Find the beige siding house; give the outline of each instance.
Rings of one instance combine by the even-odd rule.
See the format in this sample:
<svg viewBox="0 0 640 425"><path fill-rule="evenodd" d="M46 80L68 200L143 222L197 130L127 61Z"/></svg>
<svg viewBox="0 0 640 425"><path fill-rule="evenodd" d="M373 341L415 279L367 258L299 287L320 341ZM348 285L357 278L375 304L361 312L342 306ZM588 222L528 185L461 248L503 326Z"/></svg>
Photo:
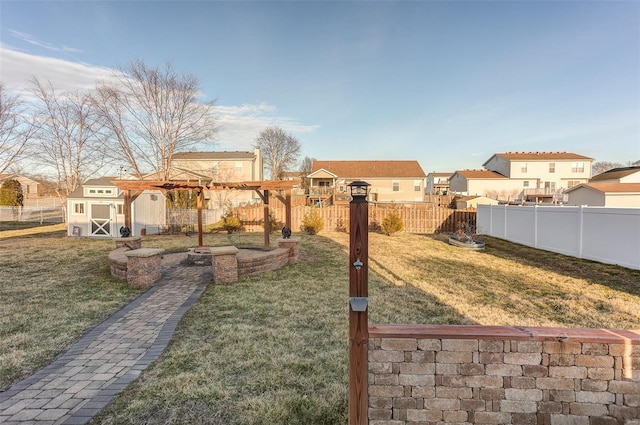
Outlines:
<svg viewBox="0 0 640 425"><path fill-rule="evenodd" d="M446 195L449 190L449 179L453 174L452 172L444 173L440 173L432 172L427 175L426 186L426 193L429 195Z"/></svg>
<svg viewBox="0 0 640 425"><path fill-rule="evenodd" d="M568 190L568 205L575 205L602 206L609 207L640 207L640 183L610 183L594 182L579 185Z"/></svg>
<svg viewBox="0 0 640 425"><path fill-rule="evenodd" d="M25 176L18 174L0 174L0 187L4 181L13 179L18 181L21 185L24 199L34 198L38 197L38 187L39 183Z"/></svg>
<svg viewBox="0 0 640 425"><path fill-rule="evenodd" d="M245 151L197 152L183 152L174 154L171 165L170 180L179 180L209 182L227 182L258 181L263 180L263 159L259 148L252 152ZM208 207L212 209L223 208L227 203L236 206L241 203L254 202L260 199L258 194L252 191L228 190L218 190L216 191L205 191L205 197L208 201ZM142 178L146 180L153 180L158 177L154 174L149 174Z"/></svg>
<svg viewBox="0 0 640 425"><path fill-rule="evenodd" d="M417 161L411 160L407 161L313 161L312 170L307 176L309 180L309 199L313 202L319 203L338 202L348 202L350 198L348 184L353 181L363 180L371 185L369 200L373 202L424 202L424 196L426 175Z"/></svg>
<svg viewBox="0 0 640 425"><path fill-rule="evenodd" d="M464 196L485 196L490 198L507 200L516 199L518 195L522 190L522 181L511 179L497 172L488 170L462 170L455 172L449 180L450 188L450 192Z"/></svg>

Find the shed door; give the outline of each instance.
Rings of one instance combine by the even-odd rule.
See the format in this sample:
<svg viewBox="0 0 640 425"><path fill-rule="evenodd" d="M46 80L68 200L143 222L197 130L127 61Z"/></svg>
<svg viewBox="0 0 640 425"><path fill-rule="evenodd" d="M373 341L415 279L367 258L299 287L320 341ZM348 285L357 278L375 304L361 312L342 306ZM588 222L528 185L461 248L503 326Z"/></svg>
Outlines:
<svg viewBox="0 0 640 425"><path fill-rule="evenodd" d="M100 236L111 236L111 208L109 204L91 204L91 235Z"/></svg>

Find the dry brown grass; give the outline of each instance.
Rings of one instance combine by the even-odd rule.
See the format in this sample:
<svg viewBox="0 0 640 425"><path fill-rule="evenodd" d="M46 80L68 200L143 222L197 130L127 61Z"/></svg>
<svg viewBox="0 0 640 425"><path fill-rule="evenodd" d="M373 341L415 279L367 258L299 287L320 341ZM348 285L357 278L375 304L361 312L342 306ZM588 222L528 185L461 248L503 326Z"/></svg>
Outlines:
<svg viewBox="0 0 640 425"><path fill-rule="evenodd" d="M169 348L144 376L93 422L107 424L151 423L250 424L346 424L347 353L348 235L343 233L322 233L316 236L302 235L301 263L225 286L210 286L200 302L189 311ZM523 325L602 326L640 328L640 317L633 307L640 304L640 272L546 253L491 238L486 252L466 252L447 244L444 237L404 234L392 237L370 233L370 320L379 323L473 323Z"/></svg>
<svg viewBox="0 0 640 425"><path fill-rule="evenodd" d="M348 235L343 233L324 233L314 236L302 235L301 263L244 279L233 285L212 285L183 319L166 353L93 422L108 424L148 423L253 424L327 424L346 423L348 258ZM571 258L488 238L485 252L467 252L447 244L444 236L401 234L391 237L371 233L370 238L370 321L377 323L467 323L640 329L640 271ZM67 238L58 233L42 238L32 236L3 238L4 232L0 234L0 386L8 385L51 359L87 329L136 294L109 276L106 254L114 242ZM262 234L205 235L205 245L226 245L261 246ZM194 236L179 235L163 237L146 237L144 244L177 251L197 244Z"/></svg>

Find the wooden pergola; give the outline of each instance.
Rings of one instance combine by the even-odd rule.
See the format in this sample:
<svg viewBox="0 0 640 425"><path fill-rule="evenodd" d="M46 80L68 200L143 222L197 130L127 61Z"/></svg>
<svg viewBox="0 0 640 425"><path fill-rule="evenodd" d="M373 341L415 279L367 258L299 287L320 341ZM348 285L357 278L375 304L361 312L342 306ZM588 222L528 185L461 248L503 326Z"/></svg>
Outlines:
<svg viewBox="0 0 640 425"><path fill-rule="evenodd" d="M291 228L291 191L294 186L300 184L300 180L256 181L234 182L209 182L171 181L119 180L113 180L111 183L118 187L124 194L124 204L125 226L132 229L131 206L137 197L146 190L192 190L196 191L197 197L198 225L198 246L203 247L202 213L204 198L204 190L252 190L257 192L263 202L264 208L264 247L268 249L270 245L269 238L270 231L269 210L269 201L270 193L285 205L285 226Z"/></svg>

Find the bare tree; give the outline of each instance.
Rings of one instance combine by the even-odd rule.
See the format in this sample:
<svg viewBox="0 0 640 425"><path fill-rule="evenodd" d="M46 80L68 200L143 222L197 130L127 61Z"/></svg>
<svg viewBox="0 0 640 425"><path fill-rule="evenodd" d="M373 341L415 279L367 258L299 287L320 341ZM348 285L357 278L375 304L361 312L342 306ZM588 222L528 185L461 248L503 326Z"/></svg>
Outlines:
<svg viewBox="0 0 640 425"><path fill-rule="evenodd" d="M622 167L622 164L621 164L617 162L601 161L597 161L599 162L594 162L592 165L592 176L595 176L602 173L612 169Z"/></svg>
<svg viewBox="0 0 640 425"><path fill-rule="evenodd" d="M32 92L38 101L34 108L39 124L36 136L40 143L36 155L48 164L55 168L59 195L68 195L80 185L84 179L89 177L99 171L105 164L105 158L102 151L103 141L96 115L88 95L80 92L58 93L49 81L47 85L42 84L36 77L30 81Z"/></svg>
<svg viewBox="0 0 640 425"><path fill-rule="evenodd" d="M307 156L306 155L302 161L301 160L300 166L299 168L300 172L307 173L307 174L311 172L313 163L317 159Z"/></svg>
<svg viewBox="0 0 640 425"><path fill-rule="evenodd" d="M310 187L309 180L306 176L312 171L313 162L317 160L311 157L305 156L301 163L299 168L300 172L305 174L301 177L302 183L302 188L306 190Z"/></svg>
<svg viewBox="0 0 640 425"><path fill-rule="evenodd" d="M147 172L156 172L162 180L168 180L173 156L176 152L185 151L199 143L206 142L213 143L213 138L217 130L214 124L213 113L213 102L207 104L197 103L196 98L199 93L199 81L194 75L179 75L169 62L162 68L146 66L144 62L137 60L125 67L115 77L115 82L104 82L97 85L94 102L103 123L109 130L110 136L114 142L112 153L115 158L126 161L134 172L141 175Z"/></svg>
<svg viewBox="0 0 640 425"><path fill-rule="evenodd" d="M296 138L277 127L268 127L260 133L256 140L255 148L256 146L263 152L265 164L269 169L272 180L281 180L283 172L289 170L296 165L297 159L299 155L301 147L299 142Z"/></svg>
<svg viewBox="0 0 640 425"><path fill-rule="evenodd" d="M21 99L17 96L10 95L4 84L0 81L0 175L15 165L17 160L24 154L28 142L33 135L34 125L26 117Z"/></svg>

